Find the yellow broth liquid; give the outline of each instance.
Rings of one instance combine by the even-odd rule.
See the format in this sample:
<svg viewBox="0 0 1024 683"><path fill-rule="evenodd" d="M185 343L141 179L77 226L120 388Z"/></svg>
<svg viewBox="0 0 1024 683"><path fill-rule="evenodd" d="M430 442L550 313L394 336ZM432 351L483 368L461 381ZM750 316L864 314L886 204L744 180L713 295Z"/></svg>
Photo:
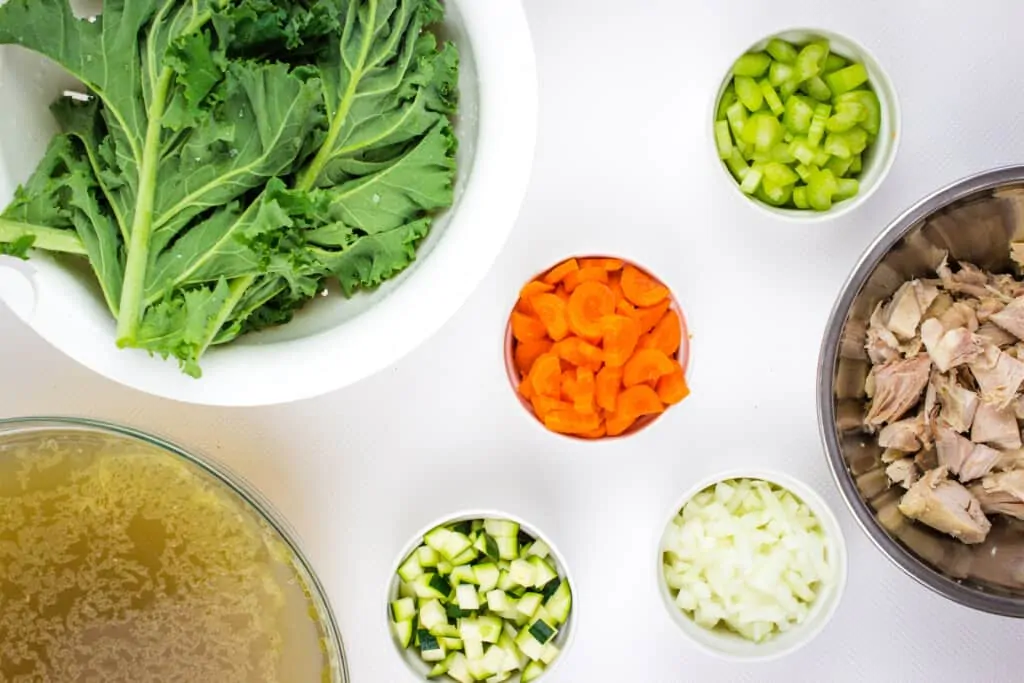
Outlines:
<svg viewBox="0 0 1024 683"><path fill-rule="evenodd" d="M124 683L330 681L333 669L325 632L297 561L285 543L241 497L195 465L140 442L91 433L37 433L31 436L7 438L0 447L0 681L7 683L67 682Z"/></svg>

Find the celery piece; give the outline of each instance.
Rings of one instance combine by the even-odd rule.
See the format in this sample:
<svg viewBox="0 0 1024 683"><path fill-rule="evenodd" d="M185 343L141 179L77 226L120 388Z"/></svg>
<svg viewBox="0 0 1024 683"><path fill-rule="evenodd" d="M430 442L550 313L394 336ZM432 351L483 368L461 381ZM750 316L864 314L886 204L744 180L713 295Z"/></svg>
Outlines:
<svg viewBox="0 0 1024 683"><path fill-rule="evenodd" d="M746 123L748 119L747 110L741 102L737 101L728 107L726 113L727 119L732 130L735 138L739 139L741 136Z"/></svg>
<svg viewBox="0 0 1024 683"><path fill-rule="evenodd" d="M763 165L769 163L771 160L771 155L770 151L760 151L755 148L755 150L751 156L752 162L758 164Z"/></svg>
<svg viewBox="0 0 1024 683"><path fill-rule="evenodd" d="M744 193L749 195L754 194L760 185L763 175L761 168L757 165L750 167L750 168L741 183L740 188Z"/></svg>
<svg viewBox="0 0 1024 683"><path fill-rule="evenodd" d="M809 130L814 113L814 106L806 99L800 96L794 95L787 100L785 104L785 112L783 118L783 122L787 130L795 134L806 134Z"/></svg>
<svg viewBox="0 0 1024 683"><path fill-rule="evenodd" d="M732 84L730 84L723 93L719 101L716 113L716 120L723 120L727 118L726 114L728 107L737 101L735 90Z"/></svg>
<svg viewBox="0 0 1024 683"><path fill-rule="evenodd" d="M801 164L810 165L814 163L816 153L816 149L810 145L807 139L803 137L797 137L790 145L790 151L795 159L797 159Z"/></svg>
<svg viewBox="0 0 1024 683"><path fill-rule="evenodd" d="M816 147L820 144L825 132L825 127L828 118L831 113L831 105L820 103L815 106L811 123L807 133L809 145Z"/></svg>
<svg viewBox="0 0 1024 683"><path fill-rule="evenodd" d="M836 71L846 66L849 62L842 57L834 53L830 53L825 62L823 69L823 74L828 74Z"/></svg>
<svg viewBox="0 0 1024 683"><path fill-rule="evenodd" d="M781 98L785 101L795 93L799 87L800 83L795 77L778 86L778 90Z"/></svg>
<svg viewBox="0 0 1024 683"><path fill-rule="evenodd" d="M749 169L748 165L736 147L734 147L731 154L725 161L726 165L732 174L738 181L742 181L747 174Z"/></svg>
<svg viewBox="0 0 1024 683"><path fill-rule="evenodd" d="M771 162L765 165L763 172L764 183L769 186L774 186L781 187L789 185L794 185L799 179L798 174L790 167L778 162Z"/></svg>
<svg viewBox="0 0 1024 683"><path fill-rule="evenodd" d="M825 140L823 150L830 155L844 159L850 159L853 153L844 134L840 133L829 133Z"/></svg>
<svg viewBox="0 0 1024 683"><path fill-rule="evenodd" d="M829 102L832 98L832 93L827 84L818 75L804 81L801 85L801 89L813 98L821 102Z"/></svg>
<svg viewBox="0 0 1024 683"><path fill-rule="evenodd" d="M848 172L851 174L859 174L862 169L862 158L861 154L855 154L851 159L851 163Z"/></svg>
<svg viewBox="0 0 1024 683"><path fill-rule="evenodd" d="M831 158L830 154L822 149L816 149L815 156L813 161L813 165L823 169L829 162Z"/></svg>
<svg viewBox="0 0 1024 683"><path fill-rule="evenodd" d="M744 76L736 76L734 80L735 89L738 100L751 112L759 111L763 103L763 93L761 89L753 78Z"/></svg>
<svg viewBox="0 0 1024 683"><path fill-rule="evenodd" d="M859 183L856 179L850 178L843 178L838 180L837 181L837 189L833 199L836 201L840 201L854 197L859 192Z"/></svg>
<svg viewBox="0 0 1024 683"><path fill-rule="evenodd" d="M830 132L844 132L852 128L865 119L867 116L868 111L862 104L855 102L839 102L835 105L833 115L829 118L826 124L826 129Z"/></svg>
<svg viewBox="0 0 1024 683"><path fill-rule="evenodd" d="M762 79L759 83L759 87L763 94L764 100L773 114L777 117L781 116L784 112L784 105L773 87L768 80Z"/></svg>
<svg viewBox="0 0 1024 683"><path fill-rule="evenodd" d="M766 48L767 53L778 62L787 65L795 64L798 54L797 49L790 43L778 38L772 38L769 42Z"/></svg>
<svg viewBox="0 0 1024 683"><path fill-rule="evenodd" d="M866 149L868 142L868 133L861 126L855 126L841 134L844 138L848 147L850 148L852 154L857 154L861 153Z"/></svg>
<svg viewBox="0 0 1024 683"><path fill-rule="evenodd" d="M819 169L815 166L802 164L796 165L796 172L802 181L807 183L812 173Z"/></svg>
<svg viewBox="0 0 1024 683"><path fill-rule="evenodd" d="M778 207L784 205L791 200L792 193L792 185L782 186L778 186L772 185L762 180L762 183L756 194L757 197L770 205Z"/></svg>
<svg viewBox="0 0 1024 683"><path fill-rule="evenodd" d="M786 141L776 144L771 150L770 159L772 161L789 165L795 164L796 160L791 151L787 140Z"/></svg>
<svg viewBox="0 0 1024 683"><path fill-rule="evenodd" d="M787 129L784 131L783 138L784 142L788 143L792 141L795 137L793 133Z"/></svg>
<svg viewBox="0 0 1024 683"><path fill-rule="evenodd" d="M769 154L774 145L782 141L782 127L777 118L766 113L759 113L751 116L744 127L743 136L744 142L754 146L756 151Z"/></svg>
<svg viewBox="0 0 1024 683"><path fill-rule="evenodd" d="M794 79L795 71L791 65L780 62L772 62L769 72L769 81L773 87L780 87L785 83Z"/></svg>
<svg viewBox="0 0 1024 683"><path fill-rule="evenodd" d="M769 68L772 59L766 54L762 52L744 54L736 61L733 66L732 72L734 76L739 76L755 78L761 77Z"/></svg>
<svg viewBox="0 0 1024 683"><path fill-rule="evenodd" d="M853 160L853 155L845 159L835 155L826 165L827 168L832 171L836 177L844 177L847 175Z"/></svg>
<svg viewBox="0 0 1024 683"><path fill-rule="evenodd" d="M724 160L729 158L733 152L732 138L728 121L717 121L714 126L716 146L718 151L719 157Z"/></svg>
<svg viewBox="0 0 1024 683"><path fill-rule="evenodd" d="M798 79L804 81L819 75L823 68L829 54L829 47L827 42L823 41L818 41L807 45L800 50L794 64Z"/></svg>
<svg viewBox="0 0 1024 683"><path fill-rule="evenodd" d="M881 107L877 96L872 90L855 90L848 92L844 92L836 97L836 106L848 103L857 103L863 106L867 112L862 122L861 122L864 129L873 136L877 136L879 133L881 118Z"/></svg>
<svg viewBox="0 0 1024 683"><path fill-rule="evenodd" d="M868 79L868 74L866 69L863 64L856 63L832 73L826 75L825 79L829 88L835 96L851 91L866 83Z"/></svg>
<svg viewBox="0 0 1024 683"><path fill-rule="evenodd" d="M810 206L807 200L807 190L806 186L798 186L793 189L792 200L795 206L799 209L808 209Z"/></svg>
<svg viewBox="0 0 1024 683"><path fill-rule="evenodd" d="M807 201L811 208L820 211L826 211L831 208L834 196L838 190L838 185L834 176L830 170L826 169L822 169L812 174L807 186Z"/></svg>

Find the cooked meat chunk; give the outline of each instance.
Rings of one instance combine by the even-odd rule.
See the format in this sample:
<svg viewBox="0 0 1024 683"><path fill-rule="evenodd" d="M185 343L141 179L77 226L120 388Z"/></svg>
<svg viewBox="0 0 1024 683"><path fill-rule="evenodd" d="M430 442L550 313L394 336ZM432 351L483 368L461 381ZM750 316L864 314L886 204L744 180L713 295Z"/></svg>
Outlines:
<svg viewBox="0 0 1024 683"><path fill-rule="evenodd" d="M1018 340L1017 337L991 322L987 322L979 327L976 333L983 343L987 343L1001 348L1015 344Z"/></svg>
<svg viewBox="0 0 1024 683"><path fill-rule="evenodd" d="M939 464L945 467L955 475L959 474L962 466L968 459L976 444L948 427L939 426L936 432L936 449Z"/></svg>
<svg viewBox="0 0 1024 683"><path fill-rule="evenodd" d="M984 348L984 353L969 363L970 369L981 391L981 399L1000 408L1009 406L1014 399L1024 379L1024 362L1019 361L997 347L990 345Z"/></svg>
<svg viewBox="0 0 1024 683"><path fill-rule="evenodd" d="M940 406L940 420L957 432L966 432L971 428L979 402L978 396L973 392L962 386L953 378L943 375L937 375L932 380L931 385L935 388Z"/></svg>
<svg viewBox="0 0 1024 683"><path fill-rule="evenodd" d="M891 463L886 469L886 474L891 482L901 486L905 489L909 489L919 478L919 473L912 458L905 458Z"/></svg>
<svg viewBox="0 0 1024 683"><path fill-rule="evenodd" d="M983 444L976 444L961 467L958 476L959 480L964 483L983 477L991 472L1000 460L1001 452Z"/></svg>
<svg viewBox="0 0 1024 683"><path fill-rule="evenodd" d="M1024 297L1018 297L997 313L990 316L990 321L1020 339L1024 340Z"/></svg>
<svg viewBox="0 0 1024 683"><path fill-rule="evenodd" d="M987 288L988 278L984 273L969 263L961 263L959 272L953 273L948 263L948 259L944 258L942 262L937 268L937 272L945 289L951 292L963 294L979 298L983 298L992 294Z"/></svg>
<svg viewBox="0 0 1024 683"><path fill-rule="evenodd" d="M986 477L979 483L972 486L970 490L980 503L982 510L988 513L1001 513L1024 520L1024 469L1015 471L997 473Z"/></svg>
<svg viewBox="0 0 1024 683"><path fill-rule="evenodd" d="M898 338L904 341L912 340L917 334L917 329L925 312L940 293L938 288L915 279L904 284L894 295L884 314L886 327Z"/></svg>
<svg viewBox="0 0 1024 683"><path fill-rule="evenodd" d="M979 501L962 485L949 479L947 468L941 466L928 472L908 490L899 504L900 512L939 531L953 536L965 543L972 544L983 542L991 528L991 524L982 511Z"/></svg>
<svg viewBox="0 0 1024 683"><path fill-rule="evenodd" d="M901 355L900 342L892 332L885 326L882 313L884 302L879 302L870 318L865 347L872 363L879 364L898 359Z"/></svg>
<svg viewBox="0 0 1024 683"><path fill-rule="evenodd" d="M873 401L864 422L870 427L879 427L887 423L897 420L918 403L929 379L931 362L927 355L923 354L913 358L891 361L873 368L870 374L874 385Z"/></svg>
<svg viewBox="0 0 1024 683"><path fill-rule="evenodd" d="M894 449L907 453L914 453L922 448L922 440L926 428L923 417L919 416L894 422L882 428L879 434L879 446Z"/></svg>
<svg viewBox="0 0 1024 683"><path fill-rule="evenodd" d="M1022 447L1021 434L1013 408L1009 407L1001 409L989 403L982 401L977 409L971 432L971 440L977 443L987 443L993 446L1004 449L1018 449Z"/></svg>
<svg viewBox="0 0 1024 683"><path fill-rule="evenodd" d="M982 352L982 345L980 340L965 327L960 327L947 331L943 329L942 323L935 319L928 319L921 326L921 339L931 359L939 371L944 373L957 366L974 361Z"/></svg>
<svg viewBox="0 0 1024 683"><path fill-rule="evenodd" d="M979 323L975 309L963 302L955 302L952 306L943 313L938 319L942 324L944 330L949 330L964 327L973 332L978 329Z"/></svg>
<svg viewBox="0 0 1024 683"><path fill-rule="evenodd" d="M1004 309L1005 303L999 299L988 297L974 302L977 320L981 323L990 322L992 318Z"/></svg>

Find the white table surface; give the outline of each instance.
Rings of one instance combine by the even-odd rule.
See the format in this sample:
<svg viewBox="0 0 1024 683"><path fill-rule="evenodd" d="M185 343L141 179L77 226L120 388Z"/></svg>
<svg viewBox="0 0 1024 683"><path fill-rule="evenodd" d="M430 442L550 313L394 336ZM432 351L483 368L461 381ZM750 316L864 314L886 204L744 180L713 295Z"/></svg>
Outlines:
<svg viewBox="0 0 1024 683"><path fill-rule="evenodd" d="M856 527L829 476L818 435L815 411L815 370L820 337L834 297L858 255L890 220L921 196L964 175L1024 159L1024 5L1016 0L934 1L664 0L525 0L538 54L541 90L540 136L533 183L512 241L483 285L443 331L406 359L370 380L319 400L263 410L221 410L175 404L121 388L83 369L45 345L7 311L0 308L0 415L67 414L97 417L151 431L224 461L262 490L297 529L335 604L356 683L412 681L393 652L381 616L385 580L395 555L414 531L434 518L467 507L500 507L531 520L557 542L575 573L579 622L576 641L550 683L725 681L1007 681L1024 679L1024 623L971 612L929 593L889 563ZM848 592L829 628L808 647L777 663L738 666L708 657L686 643L665 614L653 581L656 538L676 498L701 476L744 465L782 469L814 485L837 511L850 547ZM819 26L849 35L870 48L890 72L902 101L904 129L901 151L886 183L862 208L833 223L807 228L781 224L742 204L721 178L704 132L714 90L733 57L765 33L792 26ZM629 441L598 444L573 443L547 434L528 420L511 392L501 362L501 331L515 291L526 277L568 254L605 252L637 258L666 279L685 306L694 334L693 396L649 430Z"/></svg>

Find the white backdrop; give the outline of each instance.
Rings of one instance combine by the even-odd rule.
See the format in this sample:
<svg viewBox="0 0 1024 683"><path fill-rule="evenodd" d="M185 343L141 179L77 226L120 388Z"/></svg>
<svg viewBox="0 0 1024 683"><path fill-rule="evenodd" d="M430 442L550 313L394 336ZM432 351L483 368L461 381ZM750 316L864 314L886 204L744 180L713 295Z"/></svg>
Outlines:
<svg viewBox="0 0 1024 683"><path fill-rule="evenodd" d="M225 462L266 493L298 531L335 604L356 683L393 683L411 680L394 654L382 618L385 581L395 554L420 525L466 506L503 508L530 520L555 540L575 572L579 632L551 683L726 681L1010 681L1024 678L1024 623L970 612L934 596L892 567L857 528L830 480L817 432L814 392L818 343L834 297L857 256L889 221L919 197L966 174L1024 160L1023 4L1017 1L875 0L802 2L798 0L525 0L538 52L541 88L540 138L532 187L511 243L484 284L440 334L387 372L332 396L291 406L252 410L214 410L171 403L118 387L65 360L0 308L0 415L73 414L118 421L162 435ZM833 622L817 640L793 656L772 664L738 665L714 660L688 645L665 615L654 586L655 541L676 497L701 476L743 465L780 468L811 483L834 507L846 532L851 558L849 588ZM873 51L894 80L903 108L903 141L891 176L867 204L838 222L799 228L767 218L742 203L721 177L706 132L713 93L734 56L764 34L795 26L818 26L849 35ZM599 251L636 258L667 280L683 302L693 331L692 397L647 432L620 443L580 444L551 436L527 420L510 390L501 361L501 330L517 289L527 276L566 255Z"/></svg>

